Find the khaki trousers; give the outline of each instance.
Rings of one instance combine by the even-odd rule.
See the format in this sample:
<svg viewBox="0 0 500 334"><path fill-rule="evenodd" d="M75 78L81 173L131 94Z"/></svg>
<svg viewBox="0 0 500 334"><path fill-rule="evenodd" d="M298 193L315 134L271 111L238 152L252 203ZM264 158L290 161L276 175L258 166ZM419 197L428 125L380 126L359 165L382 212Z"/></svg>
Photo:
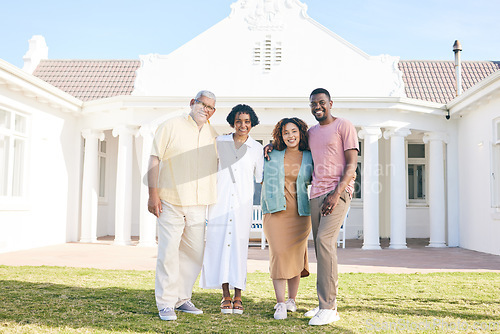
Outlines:
<svg viewBox="0 0 500 334"><path fill-rule="evenodd" d="M191 298L193 286L201 269L203 259L204 241L206 218L206 206L193 206L181 207L162 201L163 210L158 219L159 230L158 235L158 252L156 269L155 290L156 303L159 310L166 307L178 307Z"/></svg>
<svg viewBox="0 0 500 334"><path fill-rule="evenodd" d="M351 201L350 196L345 190L340 197L339 202L330 215L326 216L321 216L321 207L326 195L319 196L310 200L312 228L317 262L317 292L320 309L332 309L336 308L336 300L338 289L338 274L337 251L337 240L341 226L343 222Z"/></svg>

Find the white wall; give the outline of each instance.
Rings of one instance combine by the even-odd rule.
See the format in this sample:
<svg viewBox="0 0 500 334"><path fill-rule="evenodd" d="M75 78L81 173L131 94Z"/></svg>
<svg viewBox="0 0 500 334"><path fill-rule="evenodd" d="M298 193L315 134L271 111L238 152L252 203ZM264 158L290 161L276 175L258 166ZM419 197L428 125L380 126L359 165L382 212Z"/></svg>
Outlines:
<svg viewBox="0 0 500 334"><path fill-rule="evenodd" d="M0 199L0 252L5 252L73 241L77 241L80 212L79 208L80 144L79 136L75 135L77 118L71 114L62 112L16 92L5 90L5 86L0 85L0 107L6 108L25 113L29 118L30 126L27 152L27 186L28 196L19 205L11 206L3 205Z"/></svg>
<svg viewBox="0 0 500 334"><path fill-rule="evenodd" d="M391 224L390 213L390 171L389 167L391 162L390 157L390 140L385 139L383 136L379 140L379 175L380 189L381 191L379 195L379 227L380 237L385 238L390 238L390 228Z"/></svg>
<svg viewBox="0 0 500 334"><path fill-rule="evenodd" d="M493 119L500 116L500 98L498 94L492 99L484 99L484 103L474 106L473 110L464 114L458 123L458 143L459 150L458 155L460 210L460 247L500 255L500 220L491 207L490 171L491 161L491 145L493 137Z"/></svg>
<svg viewBox="0 0 500 334"><path fill-rule="evenodd" d="M355 203L351 202L351 208L349 212L345 228L346 234L346 239L357 239L362 238L363 234L363 209L362 205L358 205Z"/></svg>
<svg viewBox="0 0 500 334"><path fill-rule="evenodd" d="M407 238L430 238L429 212L429 206L416 207L418 206L407 207Z"/></svg>
<svg viewBox="0 0 500 334"><path fill-rule="evenodd" d="M134 137L133 162L132 171L133 175L132 196L132 204L133 208L132 213L132 217L131 236L138 236L140 233L140 211L141 207L147 207L147 203L140 201L140 196L141 188L143 185L144 175L141 175L140 171L142 162L142 137Z"/></svg>
<svg viewBox="0 0 500 334"><path fill-rule="evenodd" d="M107 149L106 166L106 195L105 199L100 199L98 207L97 230L97 237L100 237L110 235L114 235L115 205L116 174L117 162L117 151L118 139L112 136L111 130L104 131Z"/></svg>

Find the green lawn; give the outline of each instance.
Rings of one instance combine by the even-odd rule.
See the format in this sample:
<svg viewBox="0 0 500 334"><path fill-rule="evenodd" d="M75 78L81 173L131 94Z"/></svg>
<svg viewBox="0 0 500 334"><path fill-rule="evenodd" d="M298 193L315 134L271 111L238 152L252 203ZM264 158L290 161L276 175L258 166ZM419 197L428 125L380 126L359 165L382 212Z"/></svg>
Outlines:
<svg viewBox="0 0 500 334"><path fill-rule="evenodd" d="M0 266L0 333L166 333L173 332L192 333L207 332L248 333L323 332L342 333L375 332L477 333L482 328L486 332L500 332L500 274L494 273L379 274L344 274L340 275L339 308L341 320L333 325L317 327L308 326L308 319L303 316L304 312L316 306L315 275L302 280L297 300L298 312L289 315L288 319L279 321L273 319L274 294L268 274L258 273L248 274L247 290L243 294L245 309L244 315L222 315L219 310L220 294L218 290L201 290L196 284L192 301L204 310L204 315L178 314L178 321L162 321L158 318L154 298L154 272L85 269L54 267L14 267Z"/></svg>

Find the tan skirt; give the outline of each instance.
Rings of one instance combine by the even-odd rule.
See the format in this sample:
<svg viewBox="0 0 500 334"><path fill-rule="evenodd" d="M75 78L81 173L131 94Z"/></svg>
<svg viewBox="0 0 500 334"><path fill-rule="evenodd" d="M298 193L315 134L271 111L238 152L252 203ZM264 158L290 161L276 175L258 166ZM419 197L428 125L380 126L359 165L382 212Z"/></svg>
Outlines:
<svg viewBox="0 0 500 334"><path fill-rule="evenodd" d="M302 158L302 152L290 152L287 150L284 161L285 165L285 188L286 210L270 214L265 214L263 221L264 232L269 244L270 266L270 275L272 279L290 279L299 275L304 278L309 275L308 254L307 247L308 239L311 229L311 223L310 216L299 216L297 206L295 184L300 167Z"/></svg>

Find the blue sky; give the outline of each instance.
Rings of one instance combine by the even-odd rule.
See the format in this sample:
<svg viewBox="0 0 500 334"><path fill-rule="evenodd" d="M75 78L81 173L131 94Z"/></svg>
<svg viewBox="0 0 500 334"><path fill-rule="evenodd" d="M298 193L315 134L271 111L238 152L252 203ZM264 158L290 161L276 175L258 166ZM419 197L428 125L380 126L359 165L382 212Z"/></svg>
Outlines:
<svg viewBox="0 0 500 334"><path fill-rule="evenodd" d="M138 55L153 53L168 54L229 15L230 4L237 0L144 0L138 1L118 0L4 0L0 7L0 58L19 67L23 66L22 58L28 49L28 41L32 35L43 35L48 45L50 59L138 59ZM462 60L500 60L500 11L497 0L423 0L417 1L399 0L302 0L307 4L309 16L370 55L388 54L406 59L437 60L453 60L452 44L458 38L463 45Z"/></svg>

